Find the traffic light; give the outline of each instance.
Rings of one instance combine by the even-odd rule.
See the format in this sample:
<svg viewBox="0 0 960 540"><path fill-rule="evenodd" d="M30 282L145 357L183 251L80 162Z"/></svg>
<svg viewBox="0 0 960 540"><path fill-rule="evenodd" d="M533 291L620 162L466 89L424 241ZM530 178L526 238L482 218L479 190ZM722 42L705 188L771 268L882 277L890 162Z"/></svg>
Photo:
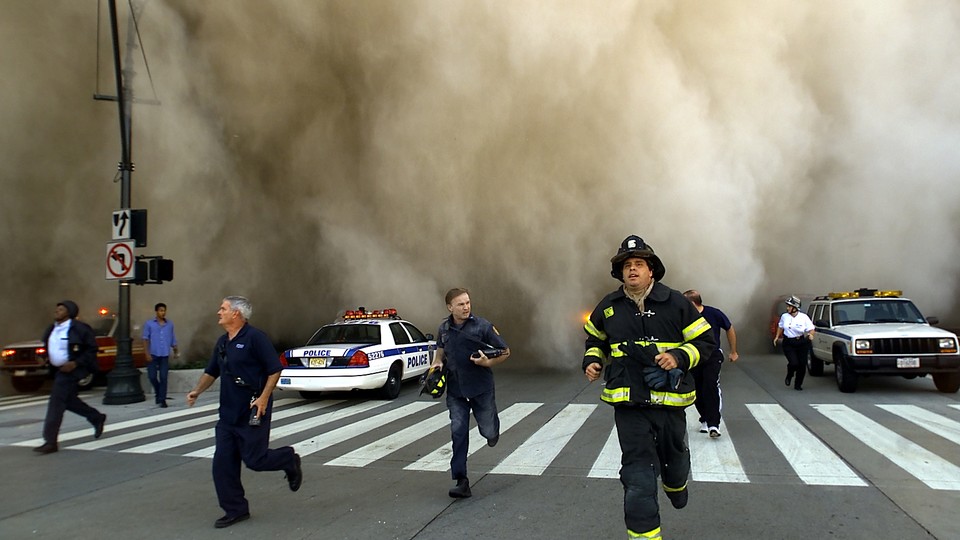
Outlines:
<svg viewBox="0 0 960 540"><path fill-rule="evenodd" d="M165 259L160 256L141 256L136 257L134 272L134 277L131 282L139 285L148 284L160 284L165 281L171 281L173 277L174 262L169 259Z"/></svg>
<svg viewBox="0 0 960 540"><path fill-rule="evenodd" d="M151 261L151 265L149 274L150 278L159 282L167 281L171 281L173 278L174 262L169 259L158 258Z"/></svg>

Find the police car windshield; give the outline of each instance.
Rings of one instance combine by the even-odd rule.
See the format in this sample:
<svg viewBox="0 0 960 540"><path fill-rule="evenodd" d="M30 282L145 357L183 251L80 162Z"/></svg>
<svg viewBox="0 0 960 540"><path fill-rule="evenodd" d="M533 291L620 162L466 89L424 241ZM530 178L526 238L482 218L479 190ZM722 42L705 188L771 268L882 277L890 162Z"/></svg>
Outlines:
<svg viewBox="0 0 960 540"><path fill-rule="evenodd" d="M319 345L344 344L381 344L381 329L379 325L375 324L336 324L321 327L308 342L306 346Z"/></svg>
<svg viewBox="0 0 960 540"><path fill-rule="evenodd" d="M926 323L925 319L913 303L908 300L878 300L872 299L853 302L845 302L834 304L832 308L833 316L836 325L842 325L872 323Z"/></svg>

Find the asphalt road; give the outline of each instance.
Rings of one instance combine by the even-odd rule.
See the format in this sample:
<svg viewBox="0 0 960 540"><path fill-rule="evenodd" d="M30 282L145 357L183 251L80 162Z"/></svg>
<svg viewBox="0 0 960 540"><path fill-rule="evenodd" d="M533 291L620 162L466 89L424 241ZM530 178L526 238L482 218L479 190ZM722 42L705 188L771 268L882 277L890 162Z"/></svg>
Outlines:
<svg viewBox="0 0 960 540"><path fill-rule="evenodd" d="M314 403L277 392L272 447L293 443L303 456L304 484L299 492L291 494L281 473L243 473L253 518L227 529L215 530L212 523L220 514L209 474L216 395L205 394L195 408L186 409L183 394L174 394L170 409L158 409L150 402L116 406L101 406L102 389L87 394L87 400L108 414L106 434L96 442L86 421L68 412L61 433L61 451L43 457L31 451L40 433L46 403L42 396L0 396L0 457L4 466L0 505L0 538L100 538L118 535L148 538L264 537L268 538L525 539L623 538L622 489L604 447L613 429L612 410L598 400L599 384L588 385L579 373L528 373L504 370L498 374L498 402L503 418L512 417L495 449L477 445L468 462L474 497L456 501L446 496L451 483L442 454L450 439L444 404L418 397L415 385L407 384L397 401L379 402L366 395L344 394ZM784 359L775 355L757 355L723 367L724 436L712 440L689 427L693 464L690 505L678 512L661 496L663 538L960 538L960 399L936 392L930 379L865 379L856 394L839 394L831 377L808 378L801 393L783 385Z"/></svg>

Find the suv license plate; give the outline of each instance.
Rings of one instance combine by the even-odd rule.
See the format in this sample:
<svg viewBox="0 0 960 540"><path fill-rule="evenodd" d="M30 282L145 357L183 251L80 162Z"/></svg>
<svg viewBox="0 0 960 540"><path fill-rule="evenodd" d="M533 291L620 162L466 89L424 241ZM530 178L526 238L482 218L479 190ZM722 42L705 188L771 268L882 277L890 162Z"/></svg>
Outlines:
<svg viewBox="0 0 960 540"><path fill-rule="evenodd" d="M27 371L25 370L15 370L13 374L14 376L18 377L27 375Z"/></svg>
<svg viewBox="0 0 960 540"><path fill-rule="evenodd" d="M897 358L897 368L920 368L920 359L916 357L910 357L908 358Z"/></svg>

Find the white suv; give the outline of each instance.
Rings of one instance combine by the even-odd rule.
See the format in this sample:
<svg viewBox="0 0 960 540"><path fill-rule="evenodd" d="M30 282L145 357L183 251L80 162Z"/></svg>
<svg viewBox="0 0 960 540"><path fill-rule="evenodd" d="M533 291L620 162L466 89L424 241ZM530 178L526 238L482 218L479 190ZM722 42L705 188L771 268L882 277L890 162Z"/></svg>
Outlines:
<svg viewBox="0 0 960 540"><path fill-rule="evenodd" d="M814 298L806 311L816 327L809 360L809 373L814 376L823 375L824 364L834 364L837 384L841 392L855 392L861 375L898 375L909 379L931 375L938 391L955 394L960 388L960 355L957 336L951 332L931 326L940 322L934 317L924 318L916 306L899 291L879 291L875 289L861 289L854 291L832 293Z"/></svg>

